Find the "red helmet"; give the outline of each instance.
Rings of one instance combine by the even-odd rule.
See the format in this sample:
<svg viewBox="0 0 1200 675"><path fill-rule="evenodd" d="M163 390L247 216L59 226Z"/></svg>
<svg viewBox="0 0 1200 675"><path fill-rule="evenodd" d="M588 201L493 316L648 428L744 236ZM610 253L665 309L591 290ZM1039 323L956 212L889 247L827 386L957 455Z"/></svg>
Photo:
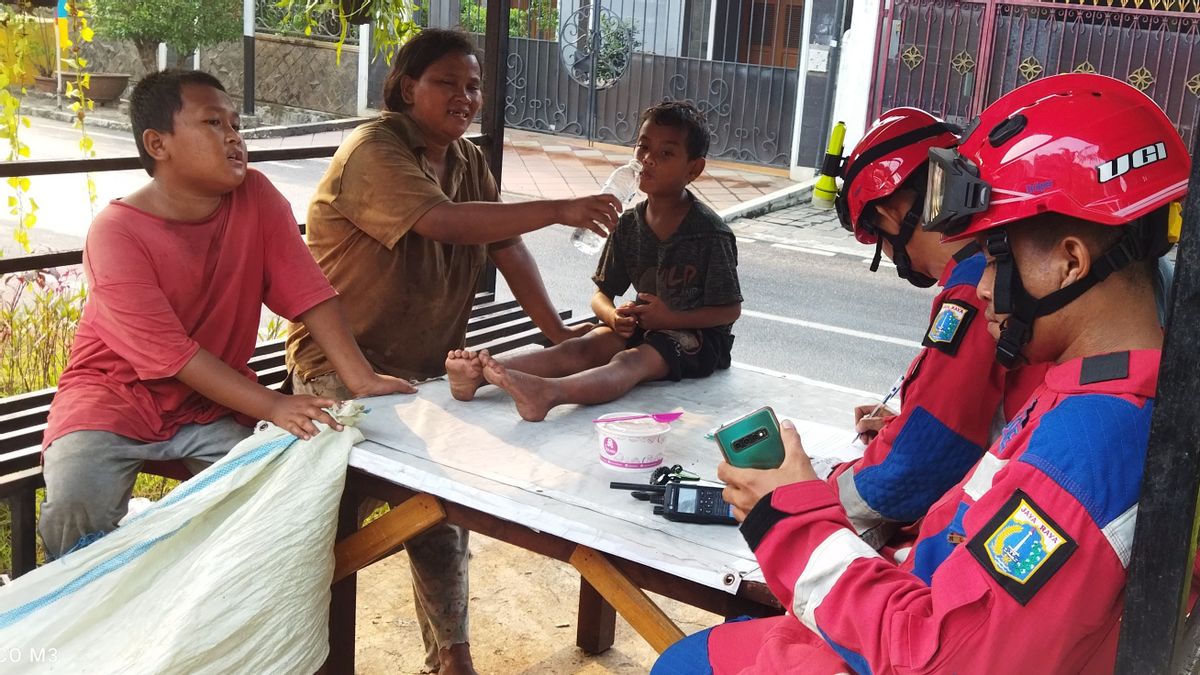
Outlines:
<svg viewBox="0 0 1200 675"><path fill-rule="evenodd" d="M985 109L957 149L931 149L923 222L926 229L945 232L944 242L987 233L986 248L996 267L992 300L997 314L1005 315L997 346L997 358L1005 367L1017 364L1033 334L1037 318L1054 313L1131 262L1162 256L1169 248L1170 209L1165 208L1186 193L1191 160L1178 133L1159 107L1141 92L1121 81L1095 74L1067 74L1039 80L1010 92ZM1085 276L1038 299L1024 288L1005 225L1044 213L1054 213L1104 225L1126 226L1117 241L1096 258Z"/></svg>
<svg viewBox="0 0 1200 675"><path fill-rule="evenodd" d="M1186 191L1190 165L1189 155L1177 131L1158 105L1135 88L1119 80L1095 74L1065 74L1041 79L1008 93L987 108L956 150L930 150L930 175L923 221L926 229L944 232L949 240L963 238L1047 211L1107 225L1123 225L1182 197Z"/></svg>
<svg viewBox="0 0 1200 675"><path fill-rule="evenodd" d="M902 107L885 112L868 130L848 156L842 172L843 183L835 202L840 220L845 229L852 231L859 242L866 244L876 244L878 238L874 229L862 221L862 214L870 202L887 197L897 190L916 170L927 162L930 148L951 148L959 142L955 129L925 111L909 107Z"/></svg>

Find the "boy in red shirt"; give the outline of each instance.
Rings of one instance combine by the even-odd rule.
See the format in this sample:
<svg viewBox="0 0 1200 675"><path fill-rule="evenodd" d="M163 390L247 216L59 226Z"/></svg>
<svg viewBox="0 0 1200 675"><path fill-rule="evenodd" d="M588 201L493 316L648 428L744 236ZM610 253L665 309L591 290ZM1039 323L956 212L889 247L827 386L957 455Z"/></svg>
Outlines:
<svg viewBox="0 0 1200 675"><path fill-rule="evenodd" d="M336 403L328 398L284 395L257 384L247 363L255 347L262 304L283 317L305 323L356 396L415 391L406 381L373 373L344 324L335 293L308 252L286 200L260 172L248 170L237 110L217 79L199 71L165 71L144 77L131 95L131 118L140 159L152 180L136 192L107 206L91 224L82 259L90 290L71 353L50 410L43 457L47 496L38 526L47 550L53 558L115 527L124 514L138 472L144 460L184 460L194 471L216 460L250 434L252 421L263 418L306 440L317 432L314 421L341 428L323 409Z"/></svg>

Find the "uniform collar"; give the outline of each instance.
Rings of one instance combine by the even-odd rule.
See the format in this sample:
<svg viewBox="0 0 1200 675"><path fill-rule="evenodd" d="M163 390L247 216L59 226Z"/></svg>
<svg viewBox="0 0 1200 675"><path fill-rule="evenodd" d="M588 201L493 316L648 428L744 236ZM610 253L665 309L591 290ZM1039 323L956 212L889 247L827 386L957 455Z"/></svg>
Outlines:
<svg viewBox="0 0 1200 675"><path fill-rule="evenodd" d="M955 269L959 263L969 259L982 251L976 243L970 242L958 250L947 263L942 272L938 281L938 286L944 288L948 283Z"/></svg>
<svg viewBox="0 0 1200 675"><path fill-rule="evenodd" d="M1123 394L1152 399L1155 395L1162 350L1133 350L1133 351L1077 358L1052 366L1047 372L1046 383L1049 388L1066 394ZM1126 377L1112 376L1119 375L1123 361L1122 355L1128 355Z"/></svg>
<svg viewBox="0 0 1200 675"><path fill-rule="evenodd" d="M393 130L407 146L415 150L427 148L428 144L418 124L405 112L396 112L386 111L381 113L381 118L386 126ZM456 165L462 165L466 159L457 141L451 143L448 147L448 155L454 158Z"/></svg>

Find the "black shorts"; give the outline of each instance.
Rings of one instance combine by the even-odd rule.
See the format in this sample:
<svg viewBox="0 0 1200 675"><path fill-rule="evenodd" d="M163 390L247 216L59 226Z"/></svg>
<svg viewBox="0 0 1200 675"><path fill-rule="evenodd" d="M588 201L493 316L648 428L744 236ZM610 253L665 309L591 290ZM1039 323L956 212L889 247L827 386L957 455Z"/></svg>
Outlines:
<svg viewBox="0 0 1200 675"><path fill-rule="evenodd" d="M639 327L626 343L627 349L647 344L660 354L667 364L668 372L666 379L678 381L684 378L701 378L709 376L717 369L725 369L730 366L733 335L719 329L657 330L645 331Z"/></svg>

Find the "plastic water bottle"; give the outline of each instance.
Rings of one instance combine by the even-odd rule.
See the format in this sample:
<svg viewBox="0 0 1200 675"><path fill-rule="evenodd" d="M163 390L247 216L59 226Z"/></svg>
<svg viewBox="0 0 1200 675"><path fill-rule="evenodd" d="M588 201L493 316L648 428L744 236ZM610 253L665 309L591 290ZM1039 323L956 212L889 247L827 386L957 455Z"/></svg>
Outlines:
<svg viewBox="0 0 1200 675"><path fill-rule="evenodd" d="M606 180L601 189L601 193L610 194L618 198L623 206L634 199L637 193L640 175L643 168L640 162L635 159L630 159L628 163L615 169ZM577 228L572 232L571 241L577 249L588 255L596 255L603 249L605 238L587 229Z"/></svg>

